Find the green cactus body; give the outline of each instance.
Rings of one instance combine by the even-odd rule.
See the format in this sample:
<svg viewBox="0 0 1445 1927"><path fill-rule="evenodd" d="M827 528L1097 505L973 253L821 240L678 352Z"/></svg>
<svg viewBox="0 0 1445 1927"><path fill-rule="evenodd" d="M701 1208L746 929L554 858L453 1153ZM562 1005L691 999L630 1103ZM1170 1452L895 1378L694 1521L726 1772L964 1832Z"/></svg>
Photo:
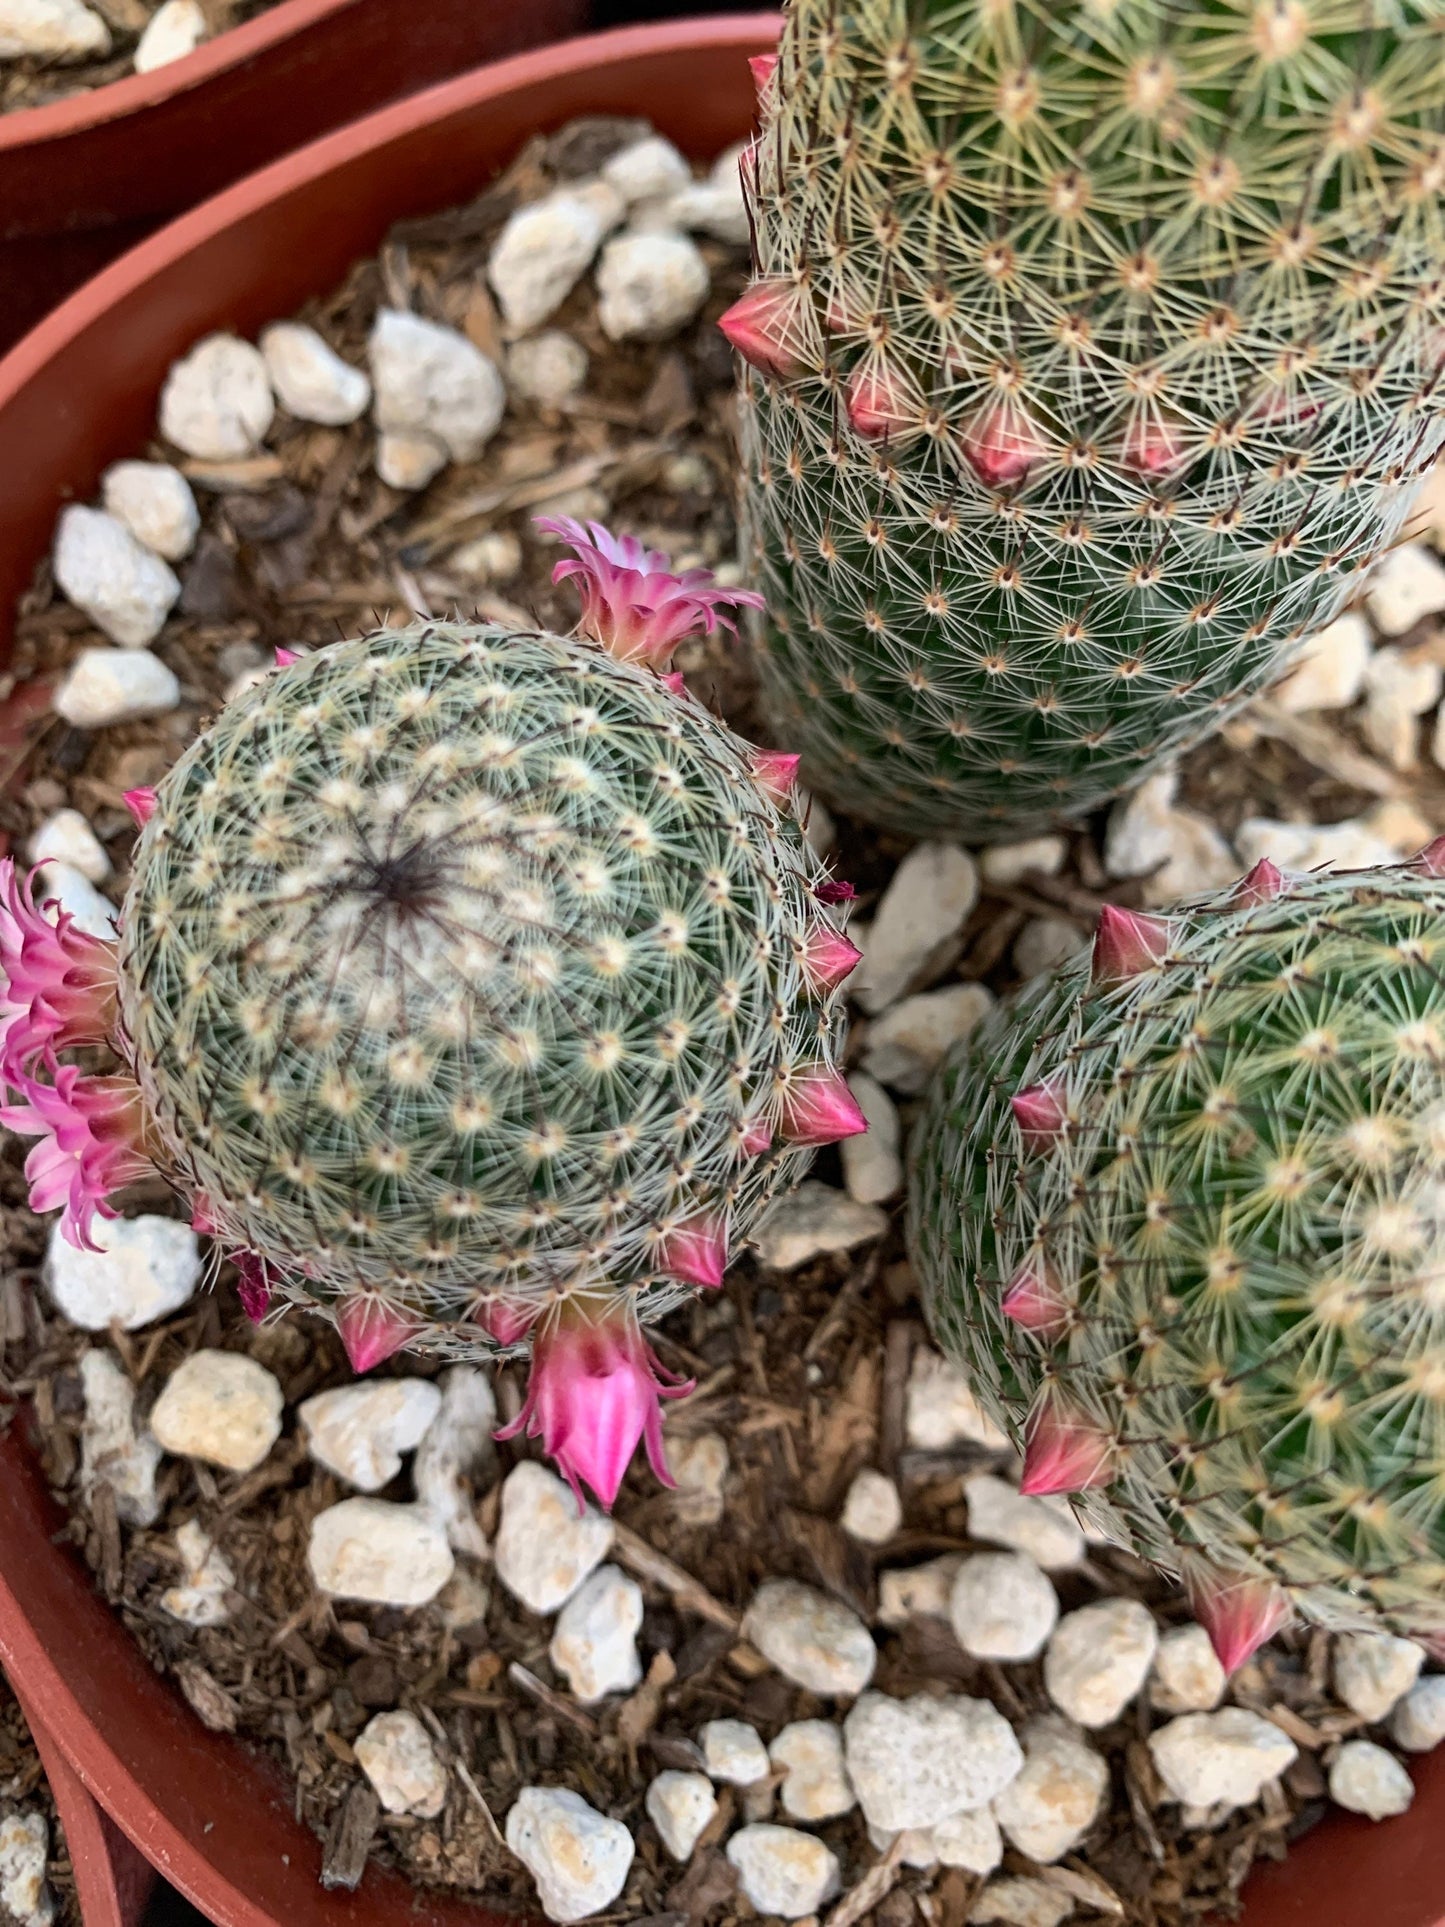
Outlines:
<svg viewBox="0 0 1445 1927"><path fill-rule="evenodd" d="M750 747L645 663L618 661L588 638L431 623L344 642L282 668L228 707L166 777L140 841L124 913L120 973L125 1045L149 1112L154 1153L225 1243L262 1255L280 1292L331 1310L356 1293L375 1293L421 1350L486 1350L476 1320L505 1341L564 1294L620 1291L652 1318L690 1282L717 1283L727 1248L806 1161L785 1114L809 1075L833 1064L842 1000L807 969L819 932L853 958L812 893L824 876L787 804L757 782ZM704 1225L716 1254L716 1278L675 1264L679 1245Z"/></svg>
<svg viewBox="0 0 1445 1927"><path fill-rule="evenodd" d="M1114 912L1115 922L1157 935L1156 955L1100 974L1108 917L1094 952L1025 988L943 1066L913 1141L910 1237L929 1315L940 1340L967 1368L982 1402L1026 1448L1025 1489L1082 1489L1077 1501L1105 1534L1190 1581L1248 1574L1319 1622L1445 1634L1445 879L1445 842L1433 865L1283 880L1263 866L1233 894L1182 907L1167 925ZM1029 1478L1047 1452L1073 1473ZM1077 1446L1090 1436L1101 1446L1089 1465Z"/></svg>
<svg viewBox="0 0 1445 1927"><path fill-rule="evenodd" d="M722 325L751 363L742 379L747 534L770 615L758 623L765 693L780 739L802 752L808 780L851 810L902 830L1013 838L1098 804L1203 736L1273 679L1398 534L1440 440L1445 71L1439 0L792 0L777 66L761 84L763 130L748 169L760 278Z"/></svg>

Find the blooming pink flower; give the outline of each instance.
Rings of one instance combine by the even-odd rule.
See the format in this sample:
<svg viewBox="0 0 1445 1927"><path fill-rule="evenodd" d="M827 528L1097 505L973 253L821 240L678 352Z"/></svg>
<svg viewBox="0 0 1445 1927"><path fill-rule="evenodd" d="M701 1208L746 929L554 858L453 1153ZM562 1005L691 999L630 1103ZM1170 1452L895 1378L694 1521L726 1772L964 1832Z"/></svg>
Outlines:
<svg viewBox="0 0 1445 1927"><path fill-rule="evenodd" d="M1207 1632L1226 1674L1232 1674L1264 1643L1294 1617L1289 1595L1272 1580L1240 1572L1230 1573L1200 1561L1188 1567L1183 1575L1192 1610Z"/></svg>
<svg viewBox="0 0 1445 1927"><path fill-rule="evenodd" d="M35 1058L75 1046L102 1043L115 1023L116 954L114 945L78 930L70 912L57 908L53 921L34 902L34 872L23 881L17 877L12 859L0 860L0 1077L14 1088L24 1090Z"/></svg>
<svg viewBox="0 0 1445 1927"><path fill-rule="evenodd" d="M1104 1427L1055 1396L1046 1396L1031 1414L1026 1430L1023 1471L1018 1490L1029 1497L1074 1492L1109 1482L1112 1476L1113 1438Z"/></svg>
<svg viewBox="0 0 1445 1927"><path fill-rule="evenodd" d="M502 1440L520 1433L539 1438L583 1506L582 1482L587 1484L609 1510L639 1441L644 1441L652 1469L663 1485L674 1485L663 1455L660 1400L687 1395L694 1382L674 1382L647 1345L630 1305L610 1303L594 1312L581 1300L564 1301L535 1338L526 1402L515 1420L496 1434Z"/></svg>
<svg viewBox="0 0 1445 1927"><path fill-rule="evenodd" d="M680 1282L714 1290L721 1285L728 1261L728 1235L725 1219L713 1212L700 1212L668 1228L659 1239L654 1251L653 1260L659 1272Z"/></svg>
<svg viewBox="0 0 1445 1927"><path fill-rule="evenodd" d="M86 1076L75 1065L58 1065L48 1059L53 1083L28 1074L16 1081L25 1101L0 1107L0 1122L17 1133L40 1139L27 1156L25 1167L31 1209L42 1213L63 1206L62 1236L76 1248L96 1250L91 1231L96 1216L116 1217L107 1201L113 1193L156 1169L142 1147L143 1116L139 1086L128 1076Z"/></svg>
<svg viewBox="0 0 1445 1927"><path fill-rule="evenodd" d="M615 536L597 522L585 526L567 517L537 517L535 526L566 541L576 553L555 564L553 582L577 576L583 603L578 631L597 641L621 661L641 661L658 670L665 667L677 642L698 630L735 629L736 623L725 611L746 606L762 609L764 599L756 592L719 588L710 570L696 569L679 576L670 572L662 552L646 550L634 536Z"/></svg>
<svg viewBox="0 0 1445 1927"><path fill-rule="evenodd" d="M418 1330L421 1320L378 1294L358 1293L341 1301L336 1311L336 1326L353 1370L358 1373L367 1372L407 1345Z"/></svg>
<svg viewBox="0 0 1445 1927"><path fill-rule="evenodd" d="M778 65L779 55L774 52L751 57L747 61L757 93L761 98Z"/></svg>
<svg viewBox="0 0 1445 1927"><path fill-rule="evenodd" d="M789 1081L783 1093L780 1122L781 1135L793 1144L819 1146L867 1132L868 1124L840 1071L821 1065L807 1069Z"/></svg>

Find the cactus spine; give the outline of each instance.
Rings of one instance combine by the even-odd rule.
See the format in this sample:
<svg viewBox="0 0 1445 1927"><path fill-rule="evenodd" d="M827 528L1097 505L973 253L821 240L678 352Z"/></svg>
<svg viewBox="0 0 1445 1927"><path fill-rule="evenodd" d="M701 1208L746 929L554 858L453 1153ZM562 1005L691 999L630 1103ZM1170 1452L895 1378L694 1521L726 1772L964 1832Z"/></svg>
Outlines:
<svg viewBox="0 0 1445 1927"><path fill-rule="evenodd" d="M743 171L754 215L757 282L722 321L741 354L747 536L771 614L759 627L765 696L811 782L855 812L900 829L1015 837L1096 805L1203 736L1276 675L1402 528L1416 485L1440 447L1445 65L1436 0L791 0L779 58L760 62L762 132Z"/></svg>

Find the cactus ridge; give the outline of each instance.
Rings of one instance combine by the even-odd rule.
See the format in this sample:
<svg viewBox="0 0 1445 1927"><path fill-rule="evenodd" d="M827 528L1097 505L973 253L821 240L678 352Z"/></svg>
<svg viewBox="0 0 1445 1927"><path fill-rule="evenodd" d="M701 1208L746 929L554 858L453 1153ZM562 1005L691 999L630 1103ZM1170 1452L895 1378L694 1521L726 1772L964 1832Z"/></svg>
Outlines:
<svg viewBox="0 0 1445 1927"><path fill-rule="evenodd" d="M1021 1444L1047 1424L1056 1461L1081 1438L1103 1441L1075 1502L1106 1534L1173 1572L1245 1575L1280 1586L1307 1617L1437 1636L1445 1629L1445 898L1439 875L1404 868L1292 879L1263 902L1246 889L1172 910L1162 954L1112 978L1086 956L1029 986L948 1060L932 1088L913 1143L909 1234L930 1317L942 1342L964 1362L982 1402Z"/></svg>
<svg viewBox="0 0 1445 1927"><path fill-rule="evenodd" d="M410 1343L435 1350L485 1350L470 1316L503 1300L525 1316L567 1293L628 1292L649 1319L679 1297L665 1255L700 1226L743 1233L775 1191L795 1180L809 1154L783 1142L763 1151L800 1076L834 1062L842 999L807 975L808 943L835 929L813 893L825 875L790 810L754 780L749 746L644 665L616 661L590 639L430 622L347 641L281 668L227 707L164 780L138 846L121 939L122 1033L159 1142L156 1154L225 1242L260 1253L281 1293L327 1306L371 1289L415 1327Z"/></svg>
<svg viewBox="0 0 1445 1927"><path fill-rule="evenodd" d="M770 614L757 623L766 701L812 783L860 814L899 829L1016 837L1098 804L1218 725L1281 670L1403 529L1416 486L1440 449L1445 71L1439 0L846 0L793 0L745 178L754 215L758 283L723 323L742 351L747 538Z"/></svg>

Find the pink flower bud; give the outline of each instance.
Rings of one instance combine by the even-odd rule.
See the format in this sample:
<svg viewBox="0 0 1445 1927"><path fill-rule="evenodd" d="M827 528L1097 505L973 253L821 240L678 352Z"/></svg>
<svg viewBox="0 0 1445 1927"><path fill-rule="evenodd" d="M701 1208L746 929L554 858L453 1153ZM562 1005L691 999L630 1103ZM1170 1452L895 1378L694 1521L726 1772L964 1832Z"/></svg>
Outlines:
<svg viewBox="0 0 1445 1927"><path fill-rule="evenodd" d="M762 1155L770 1149L775 1135L774 1127L760 1115L744 1122L740 1128L738 1141L740 1152L749 1157Z"/></svg>
<svg viewBox="0 0 1445 1927"><path fill-rule="evenodd" d="M1019 1268L1009 1280L1000 1307L1005 1316L1022 1327L1037 1332L1042 1338L1055 1339L1068 1329L1070 1318L1070 1307L1057 1274L1048 1260L1041 1257L1031 1260Z"/></svg>
<svg viewBox="0 0 1445 1927"><path fill-rule="evenodd" d="M783 1092L780 1125L781 1136L793 1144L819 1146L867 1132L867 1123L841 1072L829 1066L817 1066L802 1072L789 1080Z"/></svg>
<svg viewBox="0 0 1445 1927"><path fill-rule="evenodd" d="M192 1198L191 1228L201 1235L213 1235L217 1229L212 1205L204 1194L198 1193Z"/></svg>
<svg viewBox="0 0 1445 1927"><path fill-rule="evenodd" d="M275 650L275 665L279 668L284 668L292 665L301 659L299 652L277 646Z"/></svg>
<svg viewBox="0 0 1445 1927"><path fill-rule="evenodd" d="M655 1247L653 1261L658 1271L681 1282L705 1289L715 1289L722 1284L728 1261L728 1235L725 1221L716 1214L702 1212L666 1228Z"/></svg>
<svg viewBox="0 0 1445 1927"><path fill-rule="evenodd" d="M133 818L138 828L144 828L150 819L156 806L156 790L151 787L138 787L123 793L122 799Z"/></svg>
<svg viewBox="0 0 1445 1927"><path fill-rule="evenodd" d="M406 1346L420 1328L421 1320L379 1296L359 1293L340 1302L336 1312L336 1326L353 1370L358 1373L367 1372Z"/></svg>
<svg viewBox="0 0 1445 1927"><path fill-rule="evenodd" d="M671 694L679 698L685 697L688 693L684 675L681 671L670 671L661 675L659 679Z"/></svg>
<svg viewBox="0 0 1445 1927"><path fill-rule="evenodd" d="M857 895L856 889L851 883L838 879L826 879L814 887L813 894L819 903L830 906L855 900Z"/></svg>
<svg viewBox="0 0 1445 1927"><path fill-rule="evenodd" d="M539 1314L537 1307L521 1301L513 1302L498 1298L493 1298L479 1305L471 1314L472 1320L500 1347L509 1348L523 1342L535 1323Z"/></svg>
<svg viewBox="0 0 1445 1927"><path fill-rule="evenodd" d="M849 420L856 433L868 440L882 439L917 424L919 411L916 406L910 408L906 384L900 375L879 358L871 358L856 368L849 382L845 404Z"/></svg>
<svg viewBox="0 0 1445 1927"><path fill-rule="evenodd" d="M1064 1073L1057 1071L1038 1083L1020 1090L1010 1099L1010 1105L1026 1149L1040 1149L1067 1130L1069 1120L1063 1094Z"/></svg>
<svg viewBox="0 0 1445 1927"><path fill-rule="evenodd" d="M754 781L763 794L780 807L787 806L792 795L801 758L796 754L756 748L751 751L750 761Z"/></svg>
<svg viewBox="0 0 1445 1927"><path fill-rule="evenodd" d="M803 940L799 954L800 966L812 990L819 995L827 994L845 980L862 959L862 952L841 933L826 925L819 925L811 929Z"/></svg>
<svg viewBox="0 0 1445 1927"><path fill-rule="evenodd" d="M779 63L779 54L772 52L748 58L748 64L759 100L763 97Z"/></svg>
<svg viewBox="0 0 1445 1927"><path fill-rule="evenodd" d="M1031 1414L1026 1431L1024 1466L1018 1490L1029 1497L1073 1492L1108 1483L1112 1475L1113 1437L1103 1427L1056 1396L1046 1394Z"/></svg>
<svg viewBox="0 0 1445 1927"><path fill-rule="evenodd" d="M961 439L963 454L988 488L1006 488L1039 468L1050 455L1049 445L1028 413L1016 402L1004 400L989 404L963 432Z"/></svg>
<svg viewBox="0 0 1445 1927"><path fill-rule="evenodd" d="M232 1260L237 1270L237 1295L245 1315L252 1324L258 1326L264 1321L270 1306L273 1288L273 1271L271 1266L254 1251L244 1250L232 1254Z"/></svg>
<svg viewBox="0 0 1445 1927"><path fill-rule="evenodd" d="M1445 835L1434 840L1411 859L1407 867L1420 873L1433 877L1445 876Z"/></svg>
<svg viewBox="0 0 1445 1927"><path fill-rule="evenodd" d="M1193 1613L1207 1632L1226 1675L1235 1672L1255 1651L1294 1617L1289 1595L1271 1579L1221 1570L1202 1561L1191 1562L1183 1575Z"/></svg>
<svg viewBox="0 0 1445 1927"><path fill-rule="evenodd" d="M1158 414L1138 413L1128 425L1120 450L1121 466L1140 474L1153 477L1164 475L1179 466L1187 453L1179 425Z"/></svg>
<svg viewBox="0 0 1445 1927"><path fill-rule="evenodd" d="M764 374L788 381L806 372L809 362L803 330L806 294L794 281L783 276L758 280L720 316L717 325L734 349L752 366Z"/></svg>
<svg viewBox="0 0 1445 1927"><path fill-rule="evenodd" d="M1106 904L1100 914L1092 952L1092 980L1096 983L1114 983L1139 975L1154 967L1166 955L1172 931L1169 923L1164 919Z"/></svg>
<svg viewBox="0 0 1445 1927"><path fill-rule="evenodd" d="M1246 906L1260 904L1273 900L1288 888L1286 876L1267 858L1261 858L1240 880L1231 894L1235 903Z"/></svg>

